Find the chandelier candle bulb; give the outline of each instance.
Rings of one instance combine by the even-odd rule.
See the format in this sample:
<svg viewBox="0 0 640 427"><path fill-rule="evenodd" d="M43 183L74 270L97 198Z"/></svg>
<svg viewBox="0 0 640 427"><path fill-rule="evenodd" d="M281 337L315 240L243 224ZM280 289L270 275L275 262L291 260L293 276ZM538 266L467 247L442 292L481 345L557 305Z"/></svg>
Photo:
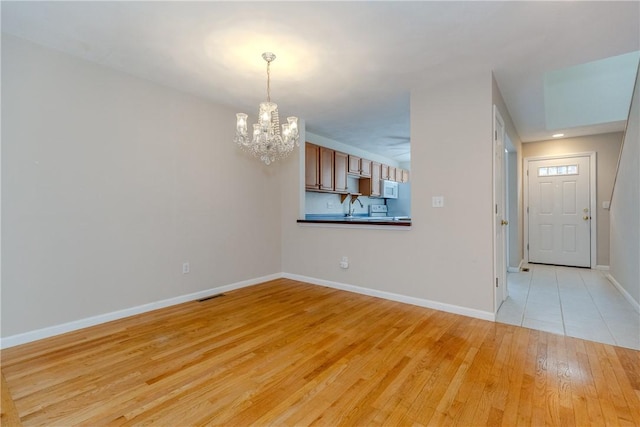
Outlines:
<svg viewBox="0 0 640 427"><path fill-rule="evenodd" d="M297 123L297 117L287 117L287 123L282 125L282 131L280 125L279 115L276 103L271 102L270 95L270 63L276 58L274 53L266 52L261 55L267 63L267 101L259 104L258 123L253 124L252 140L249 139L247 127L247 115L243 113L237 113L236 135L234 140L241 148L255 156L268 165L274 161L288 156L293 150L294 146L299 146L299 135Z"/></svg>
<svg viewBox="0 0 640 427"><path fill-rule="evenodd" d="M247 130L247 114L243 113L238 113L236 114L237 118L237 133L242 134L246 134Z"/></svg>

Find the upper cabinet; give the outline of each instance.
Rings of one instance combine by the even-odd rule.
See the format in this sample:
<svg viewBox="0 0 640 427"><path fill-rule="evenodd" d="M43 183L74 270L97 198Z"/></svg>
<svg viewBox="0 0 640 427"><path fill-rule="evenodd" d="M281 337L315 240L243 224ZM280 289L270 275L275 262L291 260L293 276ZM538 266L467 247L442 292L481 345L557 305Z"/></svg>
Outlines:
<svg viewBox="0 0 640 427"><path fill-rule="evenodd" d="M320 147L320 160L319 164L320 174L320 190L334 191L334 150L324 147Z"/></svg>
<svg viewBox="0 0 640 427"><path fill-rule="evenodd" d="M348 158L348 154L336 151L334 153L334 190L337 192L347 192L347 180Z"/></svg>
<svg viewBox="0 0 640 427"><path fill-rule="evenodd" d="M381 175L380 179L384 180L388 180L389 178L389 166L384 164L382 164L381 167Z"/></svg>
<svg viewBox="0 0 640 427"><path fill-rule="evenodd" d="M324 191L334 191L334 180L336 177L334 174L334 150L312 144L307 142L305 148L305 187L307 190ZM339 181L337 191L346 191L346 154L339 152L338 159L344 169L344 179L339 173L337 177Z"/></svg>
<svg viewBox="0 0 640 427"><path fill-rule="evenodd" d="M395 181L396 181L396 168L394 167L389 166L389 175L388 180Z"/></svg>
<svg viewBox="0 0 640 427"><path fill-rule="evenodd" d="M381 171L381 164L376 162L371 162L371 166L370 170L371 176L370 178L361 178L359 181L359 190L361 194L365 196L376 197L380 197L381 193L381 181L380 177Z"/></svg>
<svg viewBox="0 0 640 427"><path fill-rule="evenodd" d="M372 196L381 196L381 181L380 177L381 171L381 164L372 161L371 172L371 180L372 184L371 189Z"/></svg>
<svg viewBox="0 0 640 427"><path fill-rule="evenodd" d="M397 168L399 169L396 169L396 181L400 183L404 183L409 182L409 171L402 169Z"/></svg>
<svg viewBox="0 0 640 427"><path fill-rule="evenodd" d="M319 162L319 151L320 147L316 145L307 142L305 146L305 185L306 189L313 190L318 190L320 187Z"/></svg>
<svg viewBox="0 0 640 427"><path fill-rule="evenodd" d="M357 156L349 155L348 158L348 174L355 175L363 177L371 177L371 160L363 159Z"/></svg>
<svg viewBox="0 0 640 427"><path fill-rule="evenodd" d="M381 167L381 178L379 179L386 180L395 181L401 183L405 183L409 181L409 171L403 169L390 166L382 164Z"/></svg>
<svg viewBox="0 0 640 427"><path fill-rule="evenodd" d="M404 182L409 182L409 172L400 168L390 166L307 142L305 150L305 190L321 192L331 192L344 194L348 192L348 175L356 177L360 180L359 191L365 196L377 197L381 196L381 180Z"/></svg>
<svg viewBox="0 0 640 427"><path fill-rule="evenodd" d="M372 161L364 159L361 159L361 164L360 175L363 177L371 177L372 175Z"/></svg>
<svg viewBox="0 0 640 427"><path fill-rule="evenodd" d="M350 155L348 155L348 173L351 174L360 175L360 166L361 158L356 156Z"/></svg>

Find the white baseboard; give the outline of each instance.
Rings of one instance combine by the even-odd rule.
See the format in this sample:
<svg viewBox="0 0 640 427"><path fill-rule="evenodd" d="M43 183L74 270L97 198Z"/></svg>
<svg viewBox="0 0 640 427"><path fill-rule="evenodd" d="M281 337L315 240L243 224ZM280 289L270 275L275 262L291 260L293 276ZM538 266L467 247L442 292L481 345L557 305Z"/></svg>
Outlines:
<svg viewBox="0 0 640 427"><path fill-rule="evenodd" d="M382 291L305 276L287 273L278 273L209 289L116 311L69 322L2 338L0 338L0 349L11 347L50 337L123 318L178 304L203 298L221 293L254 285L279 278L286 278L356 293L414 305L485 320L496 321L494 313L453 305L435 301Z"/></svg>
<svg viewBox="0 0 640 427"><path fill-rule="evenodd" d="M610 273L605 273L605 277L611 282L632 306L636 312L640 313L640 303L634 299Z"/></svg>
<svg viewBox="0 0 640 427"><path fill-rule="evenodd" d="M287 273L283 273L282 277L312 284L319 285L356 293L419 306L465 316L472 317L484 320L495 321L495 314L493 313L435 301L382 291L346 284L294 274Z"/></svg>
<svg viewBox="0 0 640 427"><path fill-rule="evenodd" d="M283 277L281 273L278 273L222 286L146 304L82 319L10 336L0 339L0 349L11 347L69 332L96 325L166 307L203 298L225 292L265 282Z"/></svg>
<svg viewBox="0 0 640 427"><path fill-rule="evenodd" d="M519 272L520 272L522 267L524 263L524 259L521 259L519 263L518 267L510 267L510 265L507 269L508 272L514 272L512 273Z"/></svg>
<svg viewBox="0 0 640 427"><path fill-rule="evenodd" d="M596 270L605 271L609 271L609 269L610 269L608 265L597 265L593 268Z"/></svg>

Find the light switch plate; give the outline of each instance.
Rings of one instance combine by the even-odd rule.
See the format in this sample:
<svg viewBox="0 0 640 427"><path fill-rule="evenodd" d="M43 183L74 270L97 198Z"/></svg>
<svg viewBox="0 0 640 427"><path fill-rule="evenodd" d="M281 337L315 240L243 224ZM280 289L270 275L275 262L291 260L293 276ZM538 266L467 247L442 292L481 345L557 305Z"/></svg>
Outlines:
<svg viewBox="0 0 640 427"><path fill-rule="evenodd" d="M610 201L603 201L602 203L602 207L605 209L609 209L610 207Z"/></svg>
<svg viewBox="0 0 640 427"><path fill-rule="evenodd" d="M444 207L444 197L442 196L433 196L432 199L432 207L436 208L440 208Z"/></svg>

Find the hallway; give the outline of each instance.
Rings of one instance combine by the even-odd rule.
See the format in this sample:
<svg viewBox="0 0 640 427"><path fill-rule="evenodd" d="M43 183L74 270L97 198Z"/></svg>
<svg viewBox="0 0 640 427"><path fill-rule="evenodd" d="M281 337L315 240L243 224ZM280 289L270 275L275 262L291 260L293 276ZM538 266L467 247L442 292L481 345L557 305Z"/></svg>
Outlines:
<svg viewBox="0 0 640 427"><path fill-rule="evenodd" d="M503 302L495 321L559 334L640 350L640 315L631 304L612 284L601 271L577 268L529 264L529 272L508 273L508 285L509 297Z"/></svg>

